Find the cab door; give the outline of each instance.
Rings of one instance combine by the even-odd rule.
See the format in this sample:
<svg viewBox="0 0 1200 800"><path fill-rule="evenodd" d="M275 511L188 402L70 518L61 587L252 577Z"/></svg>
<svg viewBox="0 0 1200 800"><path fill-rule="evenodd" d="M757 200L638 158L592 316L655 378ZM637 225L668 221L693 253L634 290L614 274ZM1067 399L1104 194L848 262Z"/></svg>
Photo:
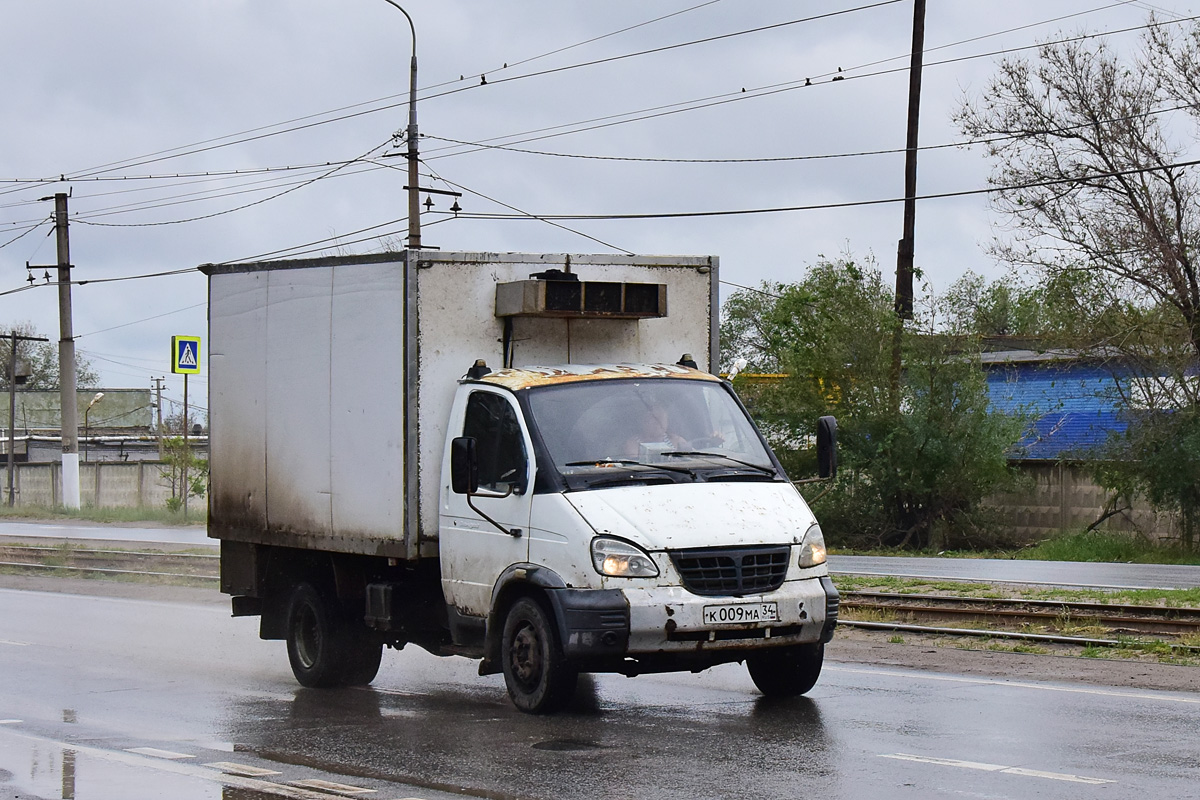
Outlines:
<svg viewBox="0 0 1200 800"><path fill-rule="evenodd" d="M457 399L448 440L458 436L473 438L478 459L479 493L471 496L453 493L450 485L449 448L443 465L442 506L439 547L443 589L447 602L461 614L486 618L497 579L509 565L528 562L528 531L533 482L532 445L514 397L506 391L479 385ZM470 507L468 499L482 514Z"/></svg>

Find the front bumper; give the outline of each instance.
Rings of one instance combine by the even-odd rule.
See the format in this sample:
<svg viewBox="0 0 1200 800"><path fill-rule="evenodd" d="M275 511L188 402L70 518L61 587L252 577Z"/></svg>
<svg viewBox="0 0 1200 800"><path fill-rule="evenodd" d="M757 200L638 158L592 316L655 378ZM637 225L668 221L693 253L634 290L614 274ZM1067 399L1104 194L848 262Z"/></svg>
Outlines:
<svg viewBox="0 0 1200 800"><path fill-rule="evenodd" d="M708 597L695 595L679 587L661 587L595 590L555 589L548 592L555 612L564 653L570 659L720 651L737 651L794 644L830 641L836 624L839 602L838 592L827 576L788 581L771 593L739 597ZM704 607L763 603L777 603L778 619L768 623L705 624Z"/></svg>

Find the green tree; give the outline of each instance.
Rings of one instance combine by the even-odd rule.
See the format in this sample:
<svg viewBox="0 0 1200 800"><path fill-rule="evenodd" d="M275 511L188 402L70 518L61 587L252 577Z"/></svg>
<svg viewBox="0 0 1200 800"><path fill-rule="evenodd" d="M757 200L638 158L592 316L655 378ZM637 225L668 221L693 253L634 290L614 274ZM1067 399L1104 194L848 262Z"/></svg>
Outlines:
<svg viewBox="0 0 1200 800"><path fill-rule="evenodd" d="M59 388L59 361L57 341L17 341L17 358L26 362L30 370L30 377L21 387L26 390L53 390ZM76 377L78 389L97 388L99 379L90 361L76 352ZM8 390L8 366L12 340L8 337L0 337L0 390ZM14 332L24 336L41 336L30 322L21 322L4 328L0 333Z"/></svg>
<svg viewBox="0 0 1200 800"><path fill-rule="evenodd" d="M170 511L179 511L183 506L185 498L204 497L208 483L208 461L200 457L191 446L185 446L183 436L172 436L163 439L163 460L159 468L163 477L167 479L171 488L171 495L165 503Z"/></svg>
<svg viewBox="0 0 1200 800"><path fill-rule="evenodd" d="M905 337L899 409L893 404L890 389L892 335L895 323L891 293L873 264L858 264L848 257L816 263L800 283L763 285L758 291L734 293L723 307L722 333L728 362L745 357L747 372L785 373L767 381L744 372L735 384L792 475L810 474L815 457L810 446L817 417L831 413L839 418L840 475L830 492L819 501L818 510L833 542L924 548L948 536L968 538L986 529L980 501L1012 480L1004 453L1018 438L1024 421L989 412L985 379L979 367L975 342L931 333L929 314L917 322L927 328Z"/></svg>

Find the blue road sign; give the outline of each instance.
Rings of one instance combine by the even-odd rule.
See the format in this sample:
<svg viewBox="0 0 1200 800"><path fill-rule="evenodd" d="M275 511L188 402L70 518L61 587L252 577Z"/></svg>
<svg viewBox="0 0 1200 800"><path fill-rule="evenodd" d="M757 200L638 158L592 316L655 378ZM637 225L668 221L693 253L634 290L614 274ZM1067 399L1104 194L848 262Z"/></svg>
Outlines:
<svg viewBox="0 0 1200 800"><path fill-rule="evenodd" d="M172 336L172 373L195 374L200 372L200 337L178 336Z"/></svg>

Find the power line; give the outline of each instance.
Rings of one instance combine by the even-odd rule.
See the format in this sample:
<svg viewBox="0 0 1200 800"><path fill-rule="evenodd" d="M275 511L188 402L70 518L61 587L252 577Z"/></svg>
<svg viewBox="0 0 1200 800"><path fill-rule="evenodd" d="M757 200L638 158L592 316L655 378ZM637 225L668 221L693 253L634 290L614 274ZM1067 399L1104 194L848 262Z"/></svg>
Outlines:
<svg viewBox="0 0 1200 800"><path fill-rule="evenodd" d="M481 143L431 136L429 138L485 149L493 149L524 154L573 159L648 163L717 164L771 163L852 158L905 153L907 148L895 148L837 153L766 157L715 158L641 157L556 152ZM1159 109L1059 128L1053 132L1060 133L1086 128L1096 124L1112 124L1195 108L1191 103ZM989 144L1022 138L1024 134L1018 133L954 142L919 146L916 150L925 151L964 147L981 144Z"/></svg>
<svg viewBox="0 0 1200 800"><path fill-rule="evenodd" d="M553 226L593 241L611 249L630 255L635 254L631 251L582 232L529 213L503 202L462 185L445 179L435 172L430 176L449 185L482 198L491 202L532 218L537 219Z"/></svg>
<svg viewBox="0 0 1200 800"><path fill-rule="evenodd" d="M335 167L322 174L265 198L261 199L232 208L204 215L183 219L141 223L107 223L91 221L83 217L77 217L75 221L92 226L113 227L149 227L179 224L208 219L236 212L271 201L327 178L342 170L350 163L355 163L363 160L373 152L386 146L386 142L372 148L355 160Z"/></svg>
<svg viewBox="0 0 1200 800"><path fill-rule="evenodd" d="M207 305L207 301L177 309L141 319L128 322L102 329L82 334L76 334L74 338L78 339L87 336L95 335L139 324L186 311L205 306Z"/></svg>
<svg viewBox="0 0 1200 800"><path fill-rule="evenodd" d="M530 219L573 221L588 220L640 220L734 216L820 210L828 210L890 204L903 202L905 197L793 206L705 211L610 214L540 214L536 216L470 213L459 213L458 218L487 220ZM1098 179L1141 174L1200 165L1200 159L1169 164L1106 172L1099 172L1081 176L978 189L916 195L916 200L930 200L992 194L1023 189L1080 183Z"/></svg>
<svg viewBox="0 0 1200 800"><path fill-rule="evenodd" d="M47 222L52 220L51 216L32 225L16 236L0 245L0 250L18 241Z"/></svg>

